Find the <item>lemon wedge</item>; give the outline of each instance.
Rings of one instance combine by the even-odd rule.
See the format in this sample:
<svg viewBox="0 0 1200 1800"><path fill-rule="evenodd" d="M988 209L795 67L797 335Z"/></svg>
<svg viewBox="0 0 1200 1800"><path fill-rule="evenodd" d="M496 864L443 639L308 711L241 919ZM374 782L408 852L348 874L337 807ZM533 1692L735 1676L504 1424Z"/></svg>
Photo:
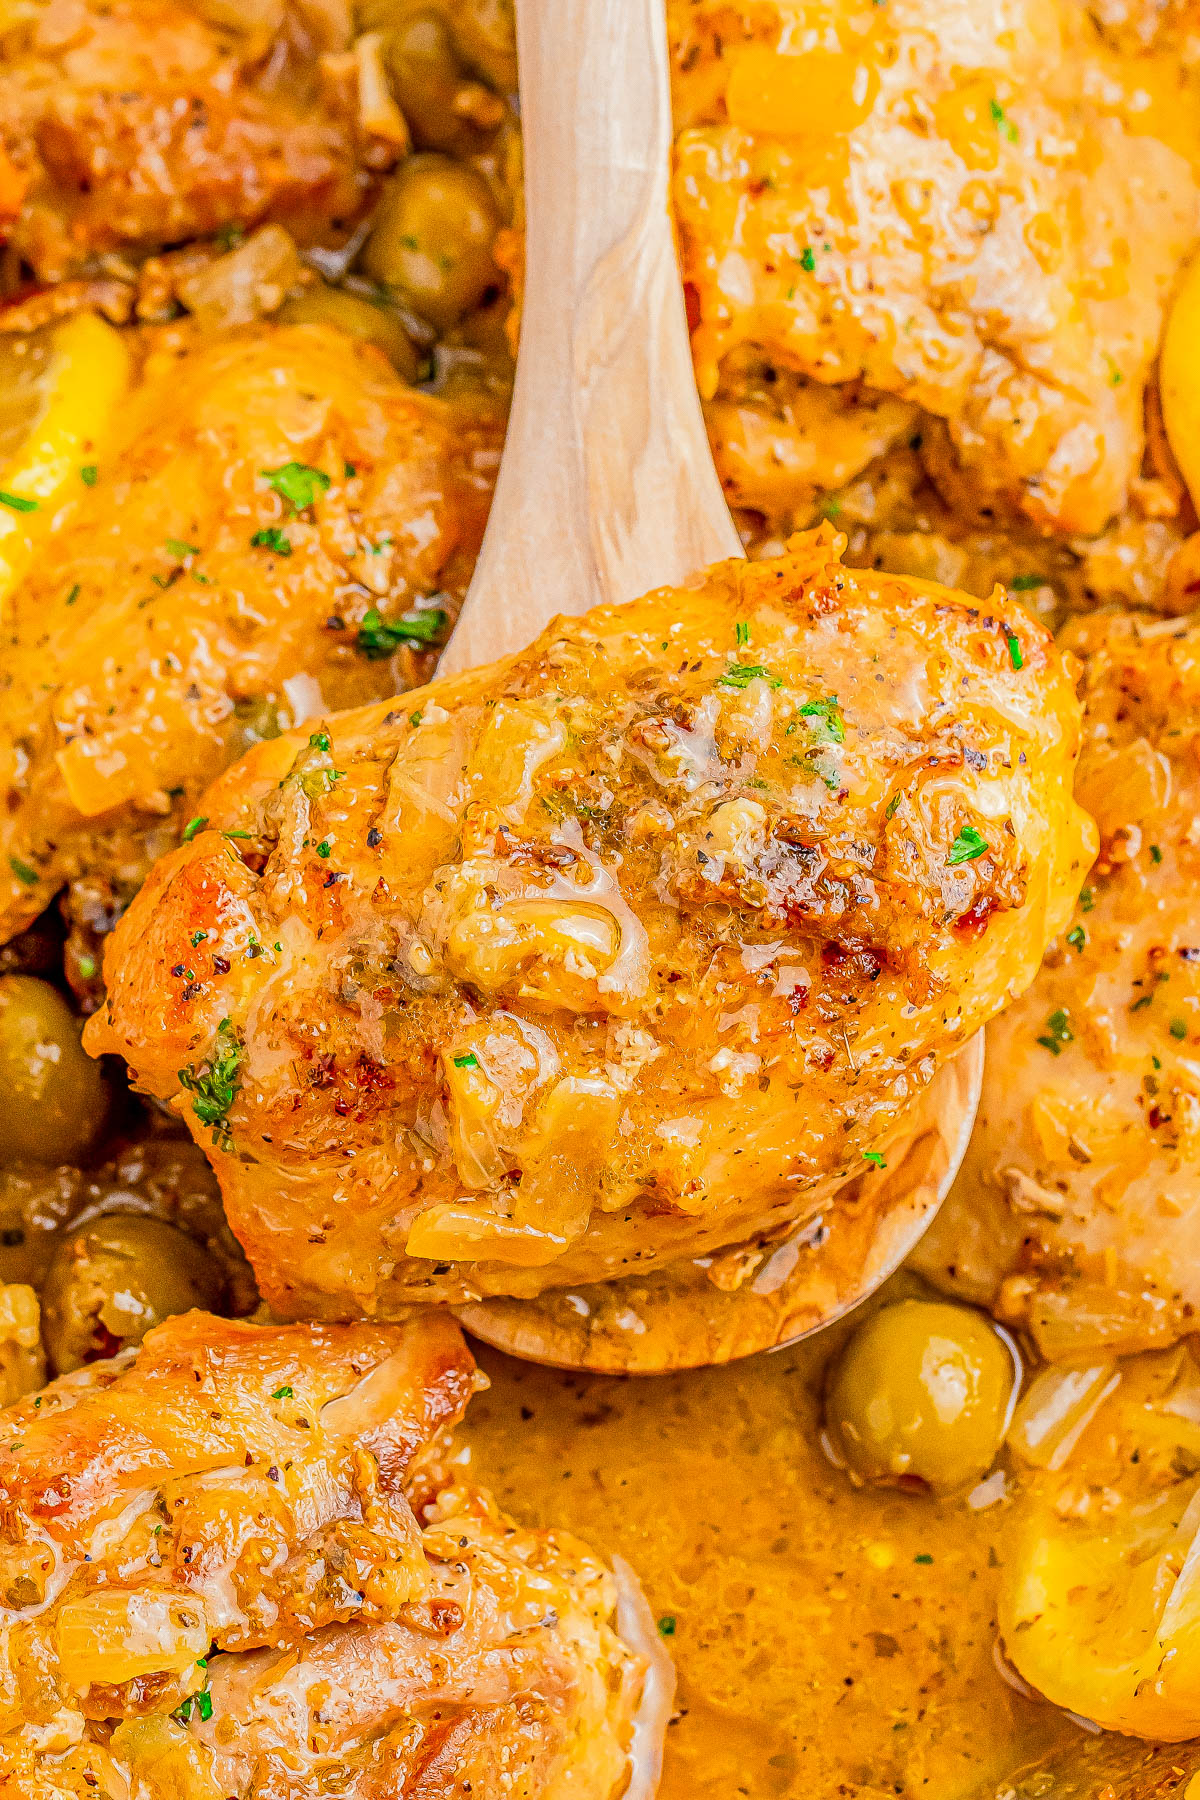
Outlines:
<svg viewBox="0 0 1200 1800"><path fill-rule="evenodd" d="M54 330L45 356L30 353L28 377L10 383L0 439L0 606L9 598L31 563L40 542L56 527L64 501L85 490L81 470L90 470L112 430L119 400L129 384L130 356L120 333L94 314L82 313L72 317Z"/></svg>
<svg viewBox="0 0 1200 1800"><path fill-rule="evenodd" d="M1163 421L1170 448L1194 504L1200 507L1200 256L1196 256L1186 268L1169 313L1160 357L1159 386Z"/></svg>
<svg viewBox="0 0 1200 1800"><path fill-rule="evenodd" d="M1162 1741L1182 1741L1200 1732L1200 1483L1189 1478L1149 1501L1118 1507L1110 1516L1091 1520L1064 1520L1049 1499L1031 1496L1021 1507L999 1595L999 1622L1005 1650L1022 1677L1052 1701L1108 1729Z"/></svg>

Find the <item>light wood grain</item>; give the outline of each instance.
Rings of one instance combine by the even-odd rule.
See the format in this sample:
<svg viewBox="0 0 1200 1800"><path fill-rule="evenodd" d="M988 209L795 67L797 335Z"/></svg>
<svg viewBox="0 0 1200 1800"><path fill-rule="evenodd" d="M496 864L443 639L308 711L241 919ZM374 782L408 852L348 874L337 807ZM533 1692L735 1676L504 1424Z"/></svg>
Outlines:
<svg viewBox="0 0 1200 1800"><path fill-rule="evenodd" d="M712 463L695 384L669 205L672 133L664 0L518 0L517 15L526 173L526 283L515 394L499 482L474 580L441 668L451 673L524 646L557 612L578 613L598 603L626 601L743 550Z"/></svg>

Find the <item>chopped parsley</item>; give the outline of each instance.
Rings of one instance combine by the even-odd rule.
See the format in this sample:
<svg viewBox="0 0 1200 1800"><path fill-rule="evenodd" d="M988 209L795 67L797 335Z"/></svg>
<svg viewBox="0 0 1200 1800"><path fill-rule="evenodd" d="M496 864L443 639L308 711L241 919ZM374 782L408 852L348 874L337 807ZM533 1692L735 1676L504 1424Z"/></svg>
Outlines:
<svg viewBox="0 0 1200 1800"><path fill-rule="evenodd" d="M453 1058L454 1066L458 1068L479 1068L478 1057L472 1052L459 1057Z"/></svg>
<svg viewBox="0 0 1200 1800"><path fill-rule="evenodd" d="M38 872L27 863L13 854L8 858L10 868L15 877L23 884L29 886L36 885L39 880Z"/></svg>
<svg viewBox="0 0 1200 1800"><path fill-rule="evenodd" d="M207 1687L195 1694L187 1697L171 1716L185 1724L190 1720L193 1710L197 1713L201 1721L208 1721L212 1715L213 1705L211 1693Z"/></svg>
<svg viewBox="0 0 1200 1800"><path fill-rule="evenodd" d="M327 491L331 484L330 477L317 468L294 461L290 461L273 470L264 469L259 472L277 494L292 506L294 512L298 512L314 504L318 495Z"/></svg>
<svg viewBox="0 0 1200 1800"><path fill-rule="evenodd" d="M878 1169L886 1169L887 1163L884 1157L879 1151L863 1151L863 1159Z"/></svg>
<svg viewBox="0 0 1200 1800"><path fill-rule="evenodd" d="M316 847L317 855L323 859L327 859L330 855L332 846L330 840L326 839L320 842Z"/></svg>
<svg viewBox="0 0 1200 1800"><path fill-rule="evenodd" d="M744 691L755 679L765 679L771 687L777 689L782 686L782 679L774 675L762 664L752 664L732 663L717 680L719 685Z"/></svg>
<svg viewBox="0 0 1200 1800"><path fill-rule="evenodd" d="M983 855L991 848L977 829L969 825L963 827L958 833L951 847L947 860L948 866L957 866L976 859Z"/></svg>
<svg viewBox="0 0 1200 1800"><path fill-rule="evenodd" d="M914 1563L922 1565L932 1565L934 1559L932 1555L928 1553L919 1553L913 1557Z"/></svg>
<svg viewBox="0 0 1200 1800"><path fill-rule="evenodd" d="M371 660L379 660L391 656L402 644L429 645L440 636L448 619L444 611L432 609L422 610L413 616L385 622L376 606L366 612L358 629L356 647Z"/></svg>
<svg viewBox="0 0 1200 1800"><path fill-rule="evenodd" d="M809 732L817 743L832 743L843 744L845 740L844 724L836 695L828 696L807 702L799 708L799 716L807 720Z"/></svg>
<svg viewBox="0 0 1200 1800"><path fill-rule="evenodd" d="M67 598L65 604L70 607L75 603L81 591L81 584L77 583L72 586Z"/></svg>
<svg viewBox="0 0 1200 1800"><path fill-rule="evenodd" d="M1023 667L1023 657L1018 637L1008 634L1006 640L1013 671L1020 671Z"/></svg>
<svg viewBox="0 0 1200 1800"><path fill-rule="evenodd" d="M1056 1056L1060 1054L1063 1044L1074 1041L1074 1034L1070 1025L1068 1011L1062 1007L1052 1011L1047 1020L1048 1034L1039 1036L1036 1041Z"/></svg>
<svg viewBox="0 0 1200 1800"><path fill-rule="evenodd" d="M738 620L735 626L736 642L739 647L744 647L750 643L750 626L748 621ZM663 649L668 648L664 643Z"/></svg>
<svg viewBox="0 0 1200 1800"><path fill-rule="evenodd" d="M276 1401L286 1399L290 1399L294 1397L294 1391L291 1385L282 1385L272 1393L271 1398Z"/></svg>
<svg viewBox="0 0 1200 1800"><path fill-rule="evenodd" d="M1021 574L1011 578L1007 584L1010 589L1015 592L1031 591L1045 584L1045 578L1037 574Z"/></svg>
<svg viewBox="0 0 1200 1800"><path fill-rule="evenodd" d="M1163 860L1163 853L1160 847L1156 844L1151 844L1149 847L1152 862L1159 865Z"/></svg>
<svg viewBox="0 0 1200 1800"><path fill-rule="evenodd" d="M251 547L265 548L282 557L290 557L292 553L292 546L284 531L275 527L257 530L249 539Z"/></svg>
<svg viewBox="0 0 1200 1800"><path fill-rule="evenodd" d="M894 816L900 805L902 796L898 791L890 800L884 814L885 822L890 820Z"/></svg>
<svg viewBox="0 0 1200 1800"><path fill-rule="evenodd" d="M800 266L807 272L814 272L816 265L814 248L806 245L800 258Z"/></svg>
<svg viewBox="0 0 1200 1800"><path fill-rule="evenodd" d="M676 1633L677 1621L675 1615L664 1615L657 1620L657 1628L660 1635L666 1638L673 1637Z"/></svg>
<svg viewBox="0 0 1200 1800"><path fill-rule="evenodd" d="M202 929L198 929L192 936L190 941L193 948L197 947L200 943L207 940L208 933Z"/></svg>
<svg viewBox="0 0 1200 1800"><path fill-rule="evenodd" d="M38 502L0 489L0 503L19 513L29 513L38 509Z"/></svg>
<svg viewBox="0 0 1200 1800"><path fill-rule="evenodd" d="M1066 935L1066 942L1078 951L1082 950L1086 942L1086 932L1082 925L1075 925Z"/></svg>
<svg viewBox="0 0 1200 1800"><path fill-rule="evenodd" d="M181 560L200 554L199 547L173 537L168 537L164 542L164 546L171 555Z"/></svg>
<svg viewBox="0 0 1200 1800"><path fill-rule="evenodd" d="M214 1146L229 1150L232 1142L227 1124L227 1116L236 1096L240 1083L239 1073L242 1051L230 1019L225 1017L217 1028L215 1049L198 1065L189 1065L177 1073L181 1086L193 1095L192 1106L194 1114L201 1123L212 1128Z"/></svg>
<svg viewBox="0 0 1200 1800"><path fill-rule="evenodd" d="M994 97L990 102L990 114L997 131L1011 143L1017 142L1018 134L1017 127L1007 116L1004 109Z"/></svg>
<svg viewBox="0 0 1200 1800"><path fill-rule="evenodd" d="M182 843L189 843L202 831L206 828L209 822L207 816L195 816L185 825L182 835Z"/></svg>
<svg viewBox="0 0 1200 1800"><path fill-rule="evenodd" d="M1185 1040L1187 1036L1187 1024L1183 1019L1175 1018L1170 1021L1169 1027L1170 1035L1179 1042Z"/></svg>
<svg viewBox="0 0 1200 1800"><path fill-rule="evenodd" d="M323 753L329 752L332 744L326 732L317 732L310 735L309 746Z"/></svg>
<svg viewBox="0 0 1200 1800"><path fill-rule="evenodd" d="M82 465L79 471L80 477L84 484L90 487L94 486L98 478L98 465Z"/></svg>
<svg viewBox="0 0 1200 1800"><path fill-rule="evenodd" d="M1095 906L1095 892L1090 886L1086 886L1081 889L1078 902L1079 908L1082 912L1090 912Z"/></svg>

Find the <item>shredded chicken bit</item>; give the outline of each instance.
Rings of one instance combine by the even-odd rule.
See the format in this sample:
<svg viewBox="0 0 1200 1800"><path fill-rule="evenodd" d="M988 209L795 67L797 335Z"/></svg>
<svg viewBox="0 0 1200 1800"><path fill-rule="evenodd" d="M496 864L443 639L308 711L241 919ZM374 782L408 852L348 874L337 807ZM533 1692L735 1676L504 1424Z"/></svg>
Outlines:
<svg viewBox="0 0 1200 1800"><path fill-rule="evenodd" d="M175 842L204 786L245 746L323 708L360 703L413 679L428 639L444 630L462 595L482 534L498 452L499 421L469 405L415 392L398 379L378 353L323 325L249 329L205 340L183 331L150 354L130 405L121 444L74 500L74 512L18 591L1 623L0 781L7 797L0 832L0 937L8 937L36 917L64 880L103 878L128 898L156 853Z"/></svg>
<svg viewBox="0 0 1200 1800"><path fill-rule="evenodd" d="M89 1795L121 1800L242 1800L243 1795L308 1796L328 1789L361 1797L468 1793L489 1800L607 1799L621 1787L643 1665L608 1626L616 1599L610 1575L583 1546L562 1534L519 1531L481 1492L448 1481L435 1462L438 1441L482 1382L454 1324L436 1312L395 1326L255 1327L192 1312L154 1330L138 1351L64 1378L0 1416L0 1793L16 1796Z"/></svg>
<svg viewBox="0 0 1200 1800"><path fill-rule="evenodd" d="M856 1172L945 1058L1031 980L1046 940L1063 925L1092 851L1091 825L1070 796L1080 717L1069 672L1045 631L1001 594L988 606L924 583L844 569L828 530L773 563L719 565L696 585L554 624L523 654L257 747L205 797L206 828L160 863L110 943L107 1004L89 1026L89 1048L125 1054L142 1086L176 1105L215 1160L232 1224L276 1308L332 1316L393 1307L408 1296L459 1298L598 1278L712 1247L817 1207L830 1182Z"/></svg>
<svg viewBox="0 0 1200 1800"><path fill-rule="evenodd" d="M1073 915L1025 997L989 1027L987 1073L977 1129L955 1189L917 1256L927 1273L1029 1328L1045 1356L1071 1359L1154 1346L1192 1329L1200 1297L1196 1250L1200 1200L1200 1084L1195 1053L1200 1037L1200 854L1196 821L1200 805L1200 619L1148 622L1123 613L1101 613L1070 626L1064 640L1084 661L1085 736L1076 791L1101 828L1101 853Z"/></svg>

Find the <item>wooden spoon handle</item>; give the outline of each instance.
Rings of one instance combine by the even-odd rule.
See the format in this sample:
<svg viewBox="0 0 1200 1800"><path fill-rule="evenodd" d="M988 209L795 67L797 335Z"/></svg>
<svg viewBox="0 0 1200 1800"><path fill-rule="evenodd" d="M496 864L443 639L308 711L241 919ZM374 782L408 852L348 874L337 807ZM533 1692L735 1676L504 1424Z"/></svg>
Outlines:
<svg viewBox="0 0 1200 1800"><path fill-rule="evenodd" d="M713 467L696 389L669 205L672 136L668 51L663 0L517 0L517 22L525 162L526 282L514 399L500 475L479 562L442 670L458 671L526 645L557 612L578 613L598 603L626 601L743 550Z"/></svg>

